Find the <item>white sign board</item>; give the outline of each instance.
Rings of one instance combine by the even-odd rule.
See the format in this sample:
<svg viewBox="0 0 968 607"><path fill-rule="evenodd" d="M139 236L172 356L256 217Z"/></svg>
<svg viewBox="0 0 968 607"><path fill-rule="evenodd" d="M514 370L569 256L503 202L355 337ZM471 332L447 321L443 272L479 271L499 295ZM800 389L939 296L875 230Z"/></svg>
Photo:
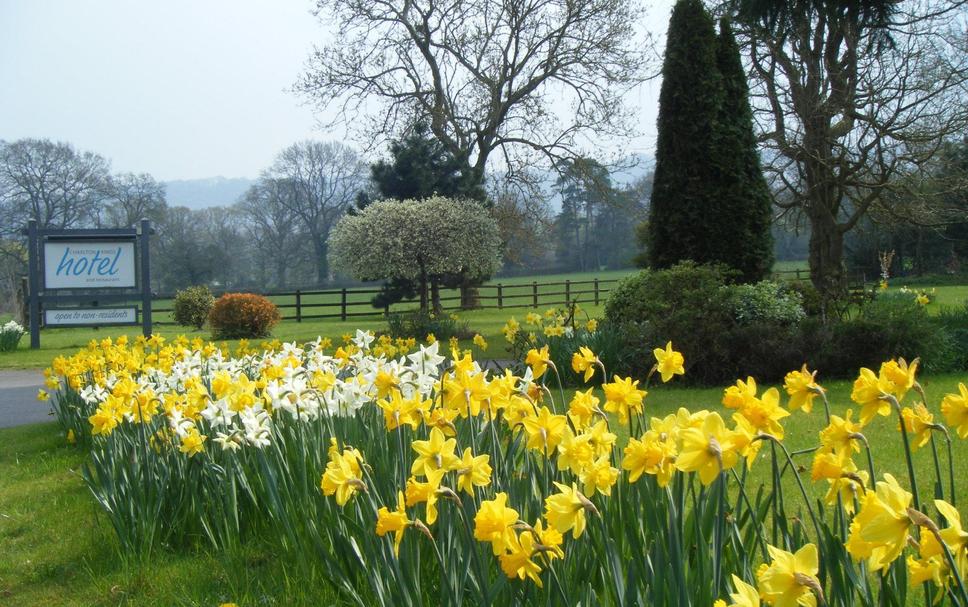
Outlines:
<svg viewBox="0 0 968 607"><path fill-rule="evenodd" d="M82 241L48 241L44 243L44 285L46 289L128 288L136 287L135 244L133 240L113 241Z"/></svg>
<svg viewBox="0 0 968 607"><path fill-rule="evenodd" d="M137 313L135 307L125 307L123 308L93 308L51 309L45 310L45 326L101 325L124 324L137 324Z"/></svg>

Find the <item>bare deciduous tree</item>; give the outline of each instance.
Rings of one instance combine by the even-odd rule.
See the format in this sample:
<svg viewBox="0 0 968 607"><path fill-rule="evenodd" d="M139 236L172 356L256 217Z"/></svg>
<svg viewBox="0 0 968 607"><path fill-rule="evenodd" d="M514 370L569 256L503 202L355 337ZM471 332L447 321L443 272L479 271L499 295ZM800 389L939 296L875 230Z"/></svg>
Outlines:
<svg viewBox="0 0 968 607"><path fill-rule="evenodd" d="M844 237L874 205L885 203L886 195L899 176L915 174L931 163L946 139L968 126L968 55L965 51L964 3L950 0L914 0L891 3L889 22L871 23L859 8L862 2L788 2L779 19L745 20L741 25L745 50L753 78L754 109L765 150L765 168L777 192L776 203L782 210L807 217L811 230L809 256L812 282L828 300L844 292Z"/></svg>
<svg viewBox="0 0 968 607"><path fill-rule="evenodd" d="M288 278L303 257L303 236L300 231L300 220L292 210L293 205L285 203L281 198L294 194L294 188L276 179L262 179L256 184L250 187L239 202L238 209L245 219L247 225L248 239L256 249L255 253L262 263L275 274L274 284L278 288L285 288Z"/></svg>
<svg viewBox="0 0 968 607"><path fill-rule="evenodd" d="M434 136L459 160L476 183L483 183L485 167L493 154L499 150L507 167L522 166L521 160L537 153L555 159L574 156L581 137L591 134L626 136L630 130L621 96L641 79L649 44L635 37L636 3L625 0L317 0L317 13L341 32L337 43L316 49L297 88L323 108L338 109L337 122L363 126L363 135L371 142L395 134L415 120L426 120ZM379 110L360 120L378 102Z"/></svg>
<svg viewBox="0 0 968 607"><path fill-rule="evenodd" d="M102 156L89 152L78 152L70 144L42 139L23 139L8 143L0 141L0 234L7 236L17 235L30 219L37 220L39 227L61 229L79 227L93 223L99 205L107 196L107 184L109 176L109 163Z"/></svg>
<svg viewBox="0 0 968 607"><path fill-rule="evenodd" d="M363 188L366 178L366 168L352 149L340 143L305 141L292 145L281 152L270 169L263 176L264 181L275 181L279 188L289 188L288 192L278 192L278 202L297 218L312 242L316 266L317 281L321 283L328 279L329 271L327 260L327 241L330 231L336 222L353 203L358 192Z"/></svg>
<svg viewBox="0 0 968 607"><path fill-rule="evenodd" d="M125 227L133 226L143 219L150 219L156 222L162 220L166 206L165 185L157 181L149 174L124 173L110 177L107 184L108 200L100 222L108 226Z"/></svg>

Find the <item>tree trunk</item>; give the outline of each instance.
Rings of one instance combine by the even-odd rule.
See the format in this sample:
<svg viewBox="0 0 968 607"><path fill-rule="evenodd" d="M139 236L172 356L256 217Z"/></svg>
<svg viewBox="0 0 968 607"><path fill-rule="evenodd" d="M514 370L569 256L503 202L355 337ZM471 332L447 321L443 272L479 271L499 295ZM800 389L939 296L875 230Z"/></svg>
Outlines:
<svg viewBox="0 0 968 607"><path fill-rule="evenodd" d="M286 284L286 273L288 265L287 261L281 258L276 261L276 288L281 290L285 288Z"/></svg>
<svg viewBox="0 0 968 607"><path fill-rule="evenodd" d="M328 259L327 261L328 245L325 236L319 235L313 237L314 251L316 260L317 280L319 284L325 283L329 279L328 268Z"/></svg>
<svg viewBox="0 0 968 607"><path fill-rule="evenodd" d="M812 282L823 300L825 309L832 303L842 299L846 292L846 281L843 263L843 233L834 218L824 210L810 212L811 232L809 247L809 264Z"/></svg>
<svg viewBox="0 0 968 607"><path fill-rule="evenodd" d="M428 310L428 295L427 291L428 283L428 279L426 271L422 263L420 263L420 275L418 289L419 287L420 311L426 313Z"/></svg>
<svg viewBox="0 0 968 607"><path fill-rule="evenodd" d="M440 290L438 281L432 280L430 284L431 294L431 303L434 315L440 315L442 312L442 308L440 298Z"/></svg>

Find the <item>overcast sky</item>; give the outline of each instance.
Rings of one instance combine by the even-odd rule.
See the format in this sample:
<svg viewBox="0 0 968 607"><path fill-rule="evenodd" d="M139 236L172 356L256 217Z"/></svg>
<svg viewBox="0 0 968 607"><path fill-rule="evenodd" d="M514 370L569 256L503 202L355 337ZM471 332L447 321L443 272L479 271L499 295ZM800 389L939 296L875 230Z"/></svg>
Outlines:
<svg viewBox="0 0 968 607"><path fill-rule="evenodd" d="M295 82L313 45L326 43L326 32L311 12L312 0L0 0L0 139L43 137L71 142L78 148L98 152L111 160L115 171L147 172L162 180L213 177L256 177L279 150L294 141L305 138L340 139L344 133L321 131L313 111L287 90ZM633 152L652 152L659 83L645 83L629 97L646 132L628 145ZM671 2L663 1L650 11L648 28L664 30Z"/></svg>

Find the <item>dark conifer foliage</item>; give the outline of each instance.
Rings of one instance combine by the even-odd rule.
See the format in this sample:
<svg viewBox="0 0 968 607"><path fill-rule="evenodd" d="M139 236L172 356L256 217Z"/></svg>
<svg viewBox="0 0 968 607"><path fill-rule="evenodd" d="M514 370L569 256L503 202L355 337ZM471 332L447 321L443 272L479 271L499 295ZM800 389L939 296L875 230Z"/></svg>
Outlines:
<svg viewBox="0 0 968 607"><path fill-rule="evenodd" d="M416 123L410 132L390 144L391 160L381 160L371 165L371 177L377 188L378 198L407 199L423 199L435 194L457 198L484 199L484 192L481 184L472 182L467 176L462 163L445 149L424 124Z"/></svg>
<svg viewBox="0 0 968 607"><path fill-rule="evenodd" d="M709 215L716 203L717 190L716 183L717 168L714 161L715 134L723 95L723 87L716 64L717 39L713 21L699 0L679 0L674 7L669 26L662 75L654 184L651 199L648 254L651 267L666 268L686 258L701 263L716 261L711 245L718 232Z"/></svg>
<svg viewBox="0 0 968 607"><path fill-rule="evenodd" d="M728 25L723 22L718 38L713 21L699 0L679 0L673 10L668 32L659 111L655 177L647 234L647 253L650 266L663 269L683 260L724 264L738 271L739 279L751 282L763 279L772 268L771 195L761 170L754 133L748 86L737 45Z"/></svg>
<svg viewBox="0 0 968 607"><path fill-rule="evenodd" d="M718 127L717 160L720 166L720 192L716 215L719 219L719 229L723 231L717 256L725 263L740 272L742 280L750 282L761 280L767 276L773 264L772 213L771 193L762 172L754 131L747 76L742 64L739 49L728 22L721 20L717 51L717 66L721 76L724 92Z"/></svg>

